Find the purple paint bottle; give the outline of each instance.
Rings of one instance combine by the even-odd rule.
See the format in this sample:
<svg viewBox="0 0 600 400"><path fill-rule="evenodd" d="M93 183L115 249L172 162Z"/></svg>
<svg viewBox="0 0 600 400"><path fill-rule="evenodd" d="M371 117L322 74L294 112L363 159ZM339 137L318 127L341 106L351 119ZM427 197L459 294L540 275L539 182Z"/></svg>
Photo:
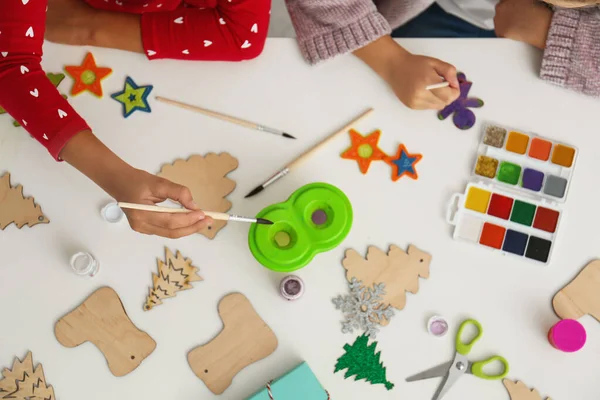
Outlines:
<svg viewBox="0 0 600 400"><path fill-rule="evenodd" d="M302 296L304 292L305 288L304 281L303 283L302 279L294 275L291 275L284 277L280 284L280 291L282 296L286 299L290 301L296 300Z"/></svg>

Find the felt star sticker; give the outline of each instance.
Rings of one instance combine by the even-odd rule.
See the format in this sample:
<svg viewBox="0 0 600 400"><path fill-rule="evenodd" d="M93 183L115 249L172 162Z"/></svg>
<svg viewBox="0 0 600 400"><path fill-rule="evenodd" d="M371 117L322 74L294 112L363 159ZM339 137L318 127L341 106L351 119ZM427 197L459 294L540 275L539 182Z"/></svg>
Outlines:
<svg viewBox="0 0 600 400"><path fill-rule="evenodd" d="M402 143L399 147L396 155L392 157L387 157L383 160L392 167L392 180L395 181L406 175L416 180L418 176L415 166L422 158L422 154L410 154Z"/></svg>
<svg viewBox="0 0 600 400"><path fill-rule="evenodd" d="M123 105L123 115L126 119L128 117L137 110L150 113L151 109L147 99L153 88L153 85L139 86L129 77L127 77L123 91L111 95L111 97Z"/></svg>
<svg viewBox="0 0 600 400"><path fill-rule="evenodd" d="M97 67L95 60L92 54L88 53L85 58L82 65L78 66L66 66L65 71L73 78L74 83L70 94L74 96L87 90L98 97L102 97L103 93L101 85L102 80L112 73L112 68Z"/></svg>
<svg viewBox="0 0 600 400"><path fill-rule="evenodd" d="M366 174L372 161L376 161L383 160L387 155L377 147L377 144L381 133L378 129L367 136L363 136L356 131L351 129L349 133L352 144L350 148L343 152L341 156L343 158L357 161L360 169L363 174Z"/></svg>

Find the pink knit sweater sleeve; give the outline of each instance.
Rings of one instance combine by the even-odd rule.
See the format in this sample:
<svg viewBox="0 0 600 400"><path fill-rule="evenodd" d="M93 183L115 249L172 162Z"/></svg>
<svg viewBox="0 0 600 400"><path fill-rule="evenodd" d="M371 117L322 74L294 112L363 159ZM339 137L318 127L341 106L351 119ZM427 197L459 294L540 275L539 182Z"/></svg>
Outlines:
<svg viewBox="0 0 600 400"><path fill-rule="evenodd" d="M581 9L555 9L551 26L548 34L541 72L541 78L558 85L592 96L600 97L600 7Z"/></svg>
<svg viewBox="0 0 600 400"><path fill-rule="evenodd" d="M315 64L333 57L356 50L384 35L390 34L391 30L389 23L378 11L372 0L286 0L287 5L296 34L299 46L302 54L309 63Z"/></svg>

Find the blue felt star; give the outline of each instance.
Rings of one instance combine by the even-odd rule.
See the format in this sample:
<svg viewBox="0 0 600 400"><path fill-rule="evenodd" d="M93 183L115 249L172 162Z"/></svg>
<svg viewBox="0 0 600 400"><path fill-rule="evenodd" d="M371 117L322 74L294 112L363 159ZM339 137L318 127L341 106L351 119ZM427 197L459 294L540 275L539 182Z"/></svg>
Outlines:
<svg viewBox="0 0 600 400"><path fill-rule="evenodd" d="M125 83L124 89L120 92L111 95L111 97L123 105L123 115L126 119L128 117L137 110L150 113L151 109L147 99L153 88L153 85L139 86L129 77L127 77Z"/></svg>
<svg viewBox="0 0 600 400"><path fill-rule="evenodd" d="M418 175L415 169L415 165L421 160L422 156L421 154L409 154L405 146L401 144L398 149L397 154L393 157L388 157L383 160L392 167L392 180L395 181L406 175L414 179L418 179Z"/></svg>

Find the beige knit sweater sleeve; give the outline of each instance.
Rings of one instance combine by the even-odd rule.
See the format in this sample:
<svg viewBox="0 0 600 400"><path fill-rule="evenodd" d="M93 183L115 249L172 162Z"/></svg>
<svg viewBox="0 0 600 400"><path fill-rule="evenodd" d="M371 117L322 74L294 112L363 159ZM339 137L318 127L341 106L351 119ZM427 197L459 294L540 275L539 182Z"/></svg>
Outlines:
<svg viewBox="0 0 600 400"><path fill-rule="evenodd" d="M287 5L296 33L300 49L304 57L312 64L358 49L384 35L391 33L390 25L384 17L378 12L373 0L286 0Z"/></svg>

